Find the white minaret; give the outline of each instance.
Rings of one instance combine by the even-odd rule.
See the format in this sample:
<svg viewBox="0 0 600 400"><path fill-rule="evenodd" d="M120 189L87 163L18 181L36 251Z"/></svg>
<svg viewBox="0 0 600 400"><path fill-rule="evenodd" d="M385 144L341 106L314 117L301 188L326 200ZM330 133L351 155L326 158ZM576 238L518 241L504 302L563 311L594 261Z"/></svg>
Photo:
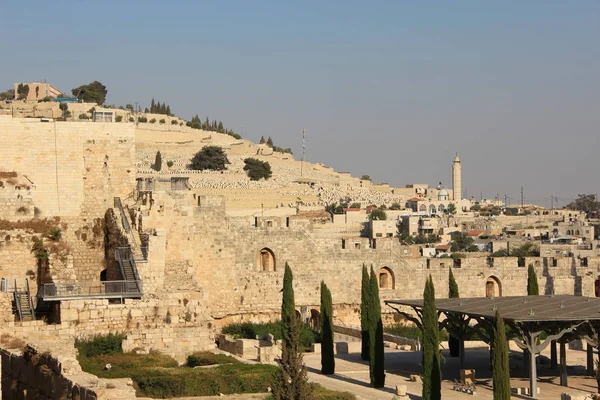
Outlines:
<svg viewBox="0 0 600 400"><path fill-rule="evenodd" d="M461 163L457 154L453 162L452 171L453 197L453 200L461 200L462 196L461 189L462 191L461 176Z"/></svg>

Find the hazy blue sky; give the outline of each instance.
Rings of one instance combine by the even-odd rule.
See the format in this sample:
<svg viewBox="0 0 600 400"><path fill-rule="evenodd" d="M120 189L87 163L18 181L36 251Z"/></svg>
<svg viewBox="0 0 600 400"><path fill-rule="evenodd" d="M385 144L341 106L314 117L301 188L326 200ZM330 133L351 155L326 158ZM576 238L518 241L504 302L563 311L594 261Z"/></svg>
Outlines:
<svg viewBox="0 0 600 400"><path fill-rule="evenodd" d="M600 98L600 1L431 1L211 1L2 1L0 9L1 36L0 89L11 87L13 82L45 79L64 91L96 79L108 86L108 103L121 104L138 102L145 107L152 97L168 103L175 114L188 119L197 113L218 120L256 142L261 135L271 136L277 145L291 147L300 158L302 127L307 130L307 159L358 175L369 174L375 181L400 186L408 183L451 184L451 163L456 151L463 162L463 189L477 198L509 195L514 203L520 200L520 187L524 185L526 201L548 205L551 192L566 201L580 193L598 193Z"/></svg>

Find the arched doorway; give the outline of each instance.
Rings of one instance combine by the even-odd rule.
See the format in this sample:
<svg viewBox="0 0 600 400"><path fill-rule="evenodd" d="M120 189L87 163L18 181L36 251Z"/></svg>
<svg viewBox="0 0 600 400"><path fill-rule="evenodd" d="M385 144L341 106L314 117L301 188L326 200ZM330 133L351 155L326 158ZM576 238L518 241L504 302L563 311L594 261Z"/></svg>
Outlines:
<svg viewBox="0 0 600 400"><path fill-rule="evenodd" d="M259 251L257 258L257 269L260 271L276 271L276 261L273 251L268 248L264 248Z"/></svg>
<svg viewBox="0 0 600 400"><path fill-rule="evenodd" d="M379 289L382 290L393 290L395 287L394 276L392 271L387 267L382 267L379 271Z"/></svg>
<svg viewBox="0 0 600 400"><path fill-rule="evenodd" d="M436 210L436 206L432 204L433 205L430 205L429 209L429 213L432 215L436 214L437 208Z"/></svg>
<svg viewBox="0 0 600 400"><path fill-rule="evenodd" d="M494 276L491 276L487 278L485 289L486 297L500 297L502 296L502 292L501 283L498 278Z"/></svg>
<svg viewBox="0 0 600 400"><path fill-rule="evenodd" d="M599 275L595 281L594 285L595 291L595 295L596 297L600 297L600 277Z"/></svg>
<svg viewBox="0 0 600 400"><path fill-rule="evenodd" d="M312 329L319 329L320 327L321 320L321 316L319 311L315 309L311 309L310 312L310 325Z"/></svg>

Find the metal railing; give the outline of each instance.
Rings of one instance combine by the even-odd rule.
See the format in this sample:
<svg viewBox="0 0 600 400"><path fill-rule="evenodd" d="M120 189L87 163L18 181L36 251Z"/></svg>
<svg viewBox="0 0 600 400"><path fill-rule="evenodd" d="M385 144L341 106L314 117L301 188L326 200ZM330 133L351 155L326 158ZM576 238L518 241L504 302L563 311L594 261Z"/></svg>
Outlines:
<svg viewBox="0 0 600 400"><path fill-rule="evenodd" d="M125 277L125 273L123 265L123 261L129 261L131 265L133 274L136 281L141 281L137 269L133 253L131 247L119 247L115 249L115 257L120 267L123 277Z"/></svg>
<svg viewBox="0 0 600 400"><path fill-rule="evenodd" d="M129 223L129 221L125 213L122 202L120 198L121 197L115 197L114 200L114 207L118 209L120 213L122 224L123 227L126 233L130 233L131 229L131 227Z"/></svg>
<svg viewBox="0 0 600 400"><path fill-rule="evenodd" d="M10 293L18 291L23 291L27 290L28 286L28 278L2 278L0 281L0 292Z"/></svg>
<svg viewBox="0 0 600 400"><path fill-rule="evenodd" d="M44 300L57 300L75 298L87 298L91 297L100 298L115 298L138 297L141 295L142 281L95 281L93 282L59 282L43 284L40 292L41 296Z"/></svg>

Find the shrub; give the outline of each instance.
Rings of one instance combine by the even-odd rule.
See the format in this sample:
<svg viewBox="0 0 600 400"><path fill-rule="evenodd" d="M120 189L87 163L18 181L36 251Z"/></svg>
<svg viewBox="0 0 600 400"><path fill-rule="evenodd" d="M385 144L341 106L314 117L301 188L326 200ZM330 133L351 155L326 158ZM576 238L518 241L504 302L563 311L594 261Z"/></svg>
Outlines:
<svg viewBox="0 0 600 400"><path fill-rule="evenodd" d="M241 323L236 323L228 325L222 328L222 333L231 335L237 338L241 338L254 339L258 336L264 336L271 333L276 341L282 339L282 334L281 321L276 322L264 323L253 323L249 322ZM321 343L321 338L319 332L311 329L309 325L302 323L299 330L299 346L307 350L313 343Z"/></svg>
<svg viewBox="0 0 600 400"><path fill-rule="evenodd" d="M201 124L199 122L195 122L191 124L191 126L193 129L197 129L200 130L201 128Z"/></svg>
<svg viewBox="0 0 600 400"><path fill-rule="evenodd" d="M156 119L154 118L152 118L149 122L149 123L154 124L156 123Z"/></svg>
<svg viewBox="0 0 600 400"><path fill-rule="evenodd" d="M86 114L80 114L78 118L81 120L88 120L89 118L90 117Z"/></svg>
<svg viewBox="0 0 600 400"><path fill-rule="evenodd" d="M21 207L17 208L17 213L23 214L27 214L28 210L29 211L27 207L23 206L19 206Z"/></svg>
<svg viewBox="0 0 600 400"><path fill-rule="evenodd" d="M229 160L221 147L217 146L206 146L194 155L189 166L189 169L196 170L226 170L226 164L230 164Z"/></svg>
<svg viewBox="0 0 600 400"><path fill-rule="evenodd" d="M233 357L223 354L217 354L209 352L199 352L188 356L186 366L191 367L202 366L220 364L232 364L239 363L239 361Z"/></svg>
<svg viewBox="0 0 600 400"><path fill-rule="evenodd" d="M379 209L376 209L371 211L370 216L369 215L370 220L385 220L387 219L387 215L384 210Z"/></svg>
<svg viewBox="0 0 600 400"><path fill-rule="evenodd" d="M155 158L155 162L152 167L156 171L161 171L162 167L162 157L160 151L157 151Z"/></svg>
<svg viewBox="0 0 600 400"><path fill-rule="evenodd" d="M270 164L268 162L264 162L254 158L246 158L244 161L245 165L243 169L246 171L251 180L257 181L263 178L266 180L270 178L272 175Z"/></svg>
<svg viewBox="0 0 600 400"><path fill-rule="evenodd" d="M133 117L129 117L128 121L130 122L134 122L135 121Z"/></svg>
<svg viewBox="0 0 600 400"><path fill-rule="evenodd" d="M160 119L159 122L161 124L165 124L166 122L166 120L164 119Z"/></svg>
<svg viewBox="0 0 600 400"><path fill-rule="evenodd" d="M178 121L176 120L171 120L171 125L177 125L178 123Z"/></svg>
<svg viewBox="0 0 600 400"><path fill-rule="evenodd" d="M123 116L121 115L117 115L115 118L116 122L122 122L123 118Z"/></svg>
<svg viewBox="0 0 600 400"><path fill-rule="evenodd" d="M58 241L61 239L62 235L62 230L60 227L57 227L53 228L49 231L48 232L46 236L51 240L54 241Z"/></svg>
<svg viewBox="0 0 600 400"><path fill-rule="evenodd" d="M110 333L107 335L97 335L90 339L76 339L75 346L78 350L81 356L88 357L93 357L98 355L115 354L122 353L122 342L125 337L123 334L116 334Z"/></svg>
<svg viewBox="0 0 600 400"><path fill-rule="evenodd" d="M148 121L147 117L143 116L141 116L138 118L138 122L143 123L147 123Z"/></svg>
<svg viewBox="0 0 600 400"><path fill-rule="evenodd" d="M392 204L389 209L392 210L401 210L402 208L402 207L399 203L396 202L392 203Z"/></svg>
<svg viewBox="0 0 600 400"><path fill-rule="evenodd" d="M170 169L174 164L174 162L172 161L167 161L167 165Z"/></svg>

